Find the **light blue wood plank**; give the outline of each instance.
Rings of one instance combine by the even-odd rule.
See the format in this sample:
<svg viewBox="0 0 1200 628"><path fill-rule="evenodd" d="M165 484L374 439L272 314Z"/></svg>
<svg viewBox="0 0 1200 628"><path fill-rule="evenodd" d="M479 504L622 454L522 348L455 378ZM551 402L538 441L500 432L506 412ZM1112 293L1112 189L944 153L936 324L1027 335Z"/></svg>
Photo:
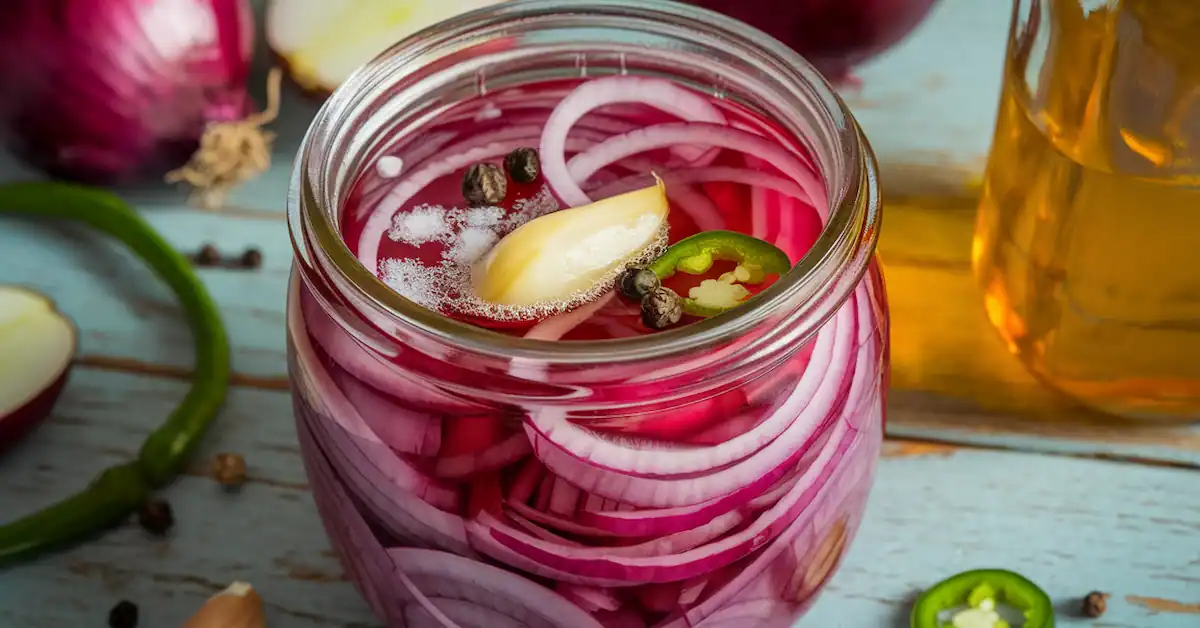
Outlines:
<svg viewBox="0 0 1200 628"><path fill-rule="evenodd" d="M1200 614L1159 612L1126 601L1126 595L1200 604L1200 476L1194 471L1011 453L987 452L900 444L882 461L865 525L830 589L802 625L817 628L902 628L910 599L923 587L960 570L986 566L1011 567L1036 579L1067 610L1086 592L1097 588L1114 594L1102 626L1133 628L1184 628L1198 625ZM0 573L0 625L27 628L100 625L113 602L128 597L142 606L145 626L176 626L210 593L233 579L247 579L260 589L270 608L271 625L301 628L376 624L333 560L306 490L286 393L237 389L190 473L166 490L180 521L168 541L153 540L132 525L109 533L81 547ZM82 487L101 467L130 457L142 437L184 393L180 382L83 369L72 382L53 420L0 462L0 502L4 519ZM223 450L246 454L252 479L240 494L225 494L203 474L207 456Z"/></svg>
<svg viewBox="0 0 1200 628"><path fill-rule="evenodd" d="M121 358L184 368L191 364L191 337L172 294L141 261L104 236L71 225L0 219L0 249L4 262L0 267L0 282L34 286L54 298L61 309L75 320L81 332L81 354ZM276 219L231 219L220 215L164 206L143 206L143 216L183 253L192 253L206 243L212 242L224 253L236 257L252 245L263 253L263 266L260 270L201 269L197 270L221 307L234 347L234 368L241 373L257 377L281 377L285 370L283 335L285 288L293 252L284 222Z"/></svg>
<svg viewBox="0 0 1200 628"><path fill-rule="evenodd" d="M961 184L965 177L981 174L993 133L1012 2L1008 0L941 0L927 19L912 35L892 50L857 71L863 85L860 91L845 90L845 97L882 164L885 188L889 193L920 192L940 183Z"/></svg>

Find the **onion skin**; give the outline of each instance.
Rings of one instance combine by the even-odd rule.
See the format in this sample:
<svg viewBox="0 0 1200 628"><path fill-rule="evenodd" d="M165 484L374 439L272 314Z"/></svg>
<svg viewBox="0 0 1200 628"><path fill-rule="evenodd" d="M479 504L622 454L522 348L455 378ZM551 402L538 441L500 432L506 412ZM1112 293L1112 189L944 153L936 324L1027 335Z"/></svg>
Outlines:
<svg viewBox="0 0 1200 628"><path fill-rule="evenodd" d="M253 15L247 0L8 0L0 4L0 83L6 88L0 118L5 143L21 160L55 178L100 185L130 182L144 176L160 175L184 162L197 147L197 141L208 123L241 119L252 107L245 90L253 44Z"/></svg>
<svg viewBox="0 0 1200 628"><path fill-rule="evenodd" d="M937 0L683 0L690 4L720 12L758 28L796 50L831 80L839 81L845 78L849 71L899 43L925 19Z"/></svg>

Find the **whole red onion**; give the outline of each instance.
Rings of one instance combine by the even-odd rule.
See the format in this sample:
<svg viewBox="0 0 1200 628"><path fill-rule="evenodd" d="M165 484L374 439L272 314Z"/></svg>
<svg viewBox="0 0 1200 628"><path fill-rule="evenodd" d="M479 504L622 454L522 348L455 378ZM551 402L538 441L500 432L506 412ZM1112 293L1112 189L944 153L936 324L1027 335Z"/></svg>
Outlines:
<svg viewBox="0 0 1200 628"><path fill-rule="evenodd" d="M937 0L684 0L691 4L723 13L758 28L793 48L832 80L841 80L851 69L896 44L912 31L927 15Z"/></svg>
<svg viewBox="0 0 1200 628"><path fill-rule="evenodd" d="M250 104L245 89L254 35L253 16L246 0L5 0L0 3L0 120L9 148L32 165L58 177L98 184L121 182L142 174L163 172L181 164L195 148L207 123L243 118Z"/></svg>

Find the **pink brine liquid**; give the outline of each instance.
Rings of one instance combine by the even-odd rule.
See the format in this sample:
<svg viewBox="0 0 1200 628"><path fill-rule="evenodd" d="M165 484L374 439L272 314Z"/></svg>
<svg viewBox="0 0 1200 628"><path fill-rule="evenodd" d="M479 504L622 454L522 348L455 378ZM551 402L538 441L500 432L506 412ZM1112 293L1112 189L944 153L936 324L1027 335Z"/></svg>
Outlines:
<svg viewBox="0 0 1200 628"><path fill-rule="evenodd" d="M575 411L556 405L501 409L408 372L401 355L365 338L371 325L343 320L348 310L324 302L301 281L293 287L289 312L291 361L301 442L323 520L345 567L376 613L395 626L701 627L792 626L836 569L860 523L882 434L887 326L882 281L875 265L817 336L770 372L705 398L621 411ZM738 105L657 80L615 77L500 90L452 107L418 134L396 142L357 181L341 219L344 241L361 262L397 292L428 309L510 335L565 341L590 341L656 333L642 324L638 305L616 295L548 318L535 310L503 320L469 292L469 266L501 238L525 222L567 206L558 193L564 171L592 201L652 184L651 170L664 178L671 207L669 243L712 228L738 231L772 242L796 264L813 245L828 218L827 198L813 157L775 124ZM576 110L560 155L541 154L542 174L530 184L508 180L507 195L496 207L467 207L460 186L468 165L483 162L498 164L515 148L540 148L584 88L599 105ZM679 293L734 267L718 265L705 277L679 273L665 283ZM646 373L613 374L629 389ZM656 394L640 388L630 398ZM488 382L458 382L465 389Z"/></svg>

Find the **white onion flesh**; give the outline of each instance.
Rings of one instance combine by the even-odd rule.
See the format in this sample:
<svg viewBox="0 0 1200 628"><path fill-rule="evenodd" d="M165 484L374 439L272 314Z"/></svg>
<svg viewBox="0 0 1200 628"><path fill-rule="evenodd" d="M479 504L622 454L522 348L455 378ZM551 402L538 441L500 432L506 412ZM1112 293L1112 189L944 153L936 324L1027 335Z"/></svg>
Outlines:
<svg viewBox="0 0 1200 628"><path fill-rule="evenodd" d="M57 309L50 299L28 288L0 284L0 451L17 441L46 418L64 387L76 352L78 337L74 324Z"/></svg>

